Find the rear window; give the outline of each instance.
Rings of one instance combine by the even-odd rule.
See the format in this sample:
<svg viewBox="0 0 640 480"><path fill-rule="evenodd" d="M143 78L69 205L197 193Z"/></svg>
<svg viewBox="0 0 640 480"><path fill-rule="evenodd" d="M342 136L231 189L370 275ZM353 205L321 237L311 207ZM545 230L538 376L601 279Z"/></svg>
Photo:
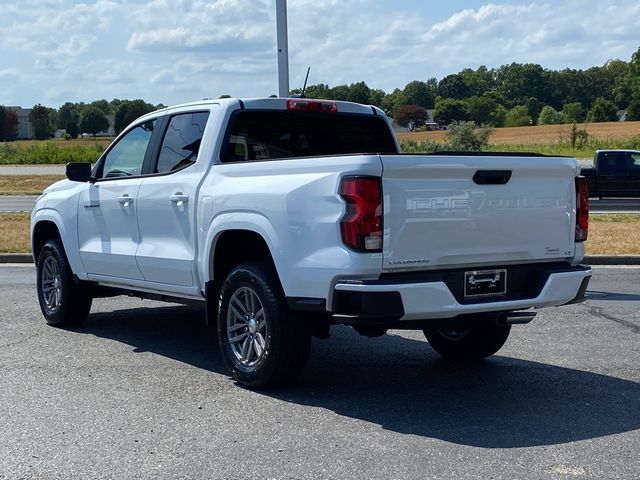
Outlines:
<svg viewBox="0 0 640 480"><path fill-rule="evenodd" d="M239 111L234 114L222 154L222 162L278 159L298 157L321 156L364 153L397 153L395 142L385 120L377 116L345 114L318 114L282 111Z"/></svg>

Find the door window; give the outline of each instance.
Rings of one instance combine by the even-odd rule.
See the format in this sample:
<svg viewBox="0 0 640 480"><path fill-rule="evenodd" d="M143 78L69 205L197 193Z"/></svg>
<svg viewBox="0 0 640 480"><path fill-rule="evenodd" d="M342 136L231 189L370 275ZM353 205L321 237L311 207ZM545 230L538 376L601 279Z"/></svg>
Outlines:
<svg viewBox="0 0 640 480"><path fill-rule="evenodd" d="M146 151L156 124L156 119L144 123L136 127L130 131L113 146L106 155L103 163L101 178L117 178L141 175Z"/></svg>
<svg viewBox="0 0 640 480"><path fill-rule="evenodd" d="M155 172L158 173L164 173L179 170L192 164L196 161L202 139L209 114L208 112L198 112L175 115L171 118L161 146Z"/></svg>
<svg viewBox="0 0 640 480"><path fill-rule="evenodd" d="M632 171L635 174L640 174L640 154L632 153L631 152L628 165L628 169Z"/></svg>
<svg viewBox="0 0 640 480"><path fill-rule="evenodd" d="M609 152L604 154L602 160L599 164L600 170L604 173L619 173L625 169L626 159L626 154L619 152Z"/></svg>

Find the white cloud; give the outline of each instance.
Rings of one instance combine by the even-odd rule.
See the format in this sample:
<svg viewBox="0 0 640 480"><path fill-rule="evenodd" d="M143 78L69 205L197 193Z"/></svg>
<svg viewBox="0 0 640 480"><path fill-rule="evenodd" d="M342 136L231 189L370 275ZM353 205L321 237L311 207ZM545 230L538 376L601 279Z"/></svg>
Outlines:
<svg viewBox="0 0 640 480"><path fill-rule="evenodd" d="M88 52L97 38L97 32L103 30L109 25L110 19L109 14L116 8L116 3L111 0L99 0L90 5L81 3L68 8L62 8L61 1L51 0L29 0L24 5L18 16L21 20L15 21L10 25L0 28L0 45L3 49L27 52L37 59L67 58L81 55Z"/></svg>
<svg viewBox="0 0 640 480"><path fill-rule="evenodd" d="M222 46L231 50L241 49L248 44L255 48L268 38L271 31L269 19L269 0L224 0L210 1L198 0L186 1L150 0L145 8L139 10L132 16L137 28L131 36L128 43L129 50L140 51L211 50Z"/></svg>

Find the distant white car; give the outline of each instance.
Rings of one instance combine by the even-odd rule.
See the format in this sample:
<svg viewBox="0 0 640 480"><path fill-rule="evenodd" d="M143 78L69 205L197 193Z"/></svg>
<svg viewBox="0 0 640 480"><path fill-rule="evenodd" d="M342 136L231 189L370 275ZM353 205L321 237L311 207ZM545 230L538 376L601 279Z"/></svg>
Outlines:
<svg viewBox="0 0 640 480"><path fill-rule="evenodd" d="M388 118L376 107L340 102L299 99L227 99L183 105L156 111L135 121L117 137L95 165L69 164L66 179L46 189L32 213L32 247L37 266L37 292L46 322L56 326L78 325L88 316L93 298L121 294L206 306L208 322L217 324L221 353L234 378L251 387L275 385L293 378L304 368L312 335L327 337L330 325L347 324L367 336L383 335L389 328L422 329L433 348L447 358L483 358L497 352L507 339L512 324L531 321L535 309L582 301L592 271L581 264L588 225L586 190L574 159L509 154L401 155Z"/></svg>

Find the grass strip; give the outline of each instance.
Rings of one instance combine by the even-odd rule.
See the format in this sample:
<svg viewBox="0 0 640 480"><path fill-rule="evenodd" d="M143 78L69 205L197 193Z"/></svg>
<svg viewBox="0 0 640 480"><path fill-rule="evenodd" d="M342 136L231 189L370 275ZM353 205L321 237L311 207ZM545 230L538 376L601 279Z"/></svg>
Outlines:
<svg viewBox="0 0 640 480"><path fill-rule="evenodd" d="M13 175L9 176L0 176L0 195L40 195L44 189L50 185L66 177L58 175Z"/></svg>
<svg viewBox="0 0 640 480"><path fill-rule="evenodd" d="M30 240L30 213L0 213L0 253L25 253L31 251Z"/></svg>

